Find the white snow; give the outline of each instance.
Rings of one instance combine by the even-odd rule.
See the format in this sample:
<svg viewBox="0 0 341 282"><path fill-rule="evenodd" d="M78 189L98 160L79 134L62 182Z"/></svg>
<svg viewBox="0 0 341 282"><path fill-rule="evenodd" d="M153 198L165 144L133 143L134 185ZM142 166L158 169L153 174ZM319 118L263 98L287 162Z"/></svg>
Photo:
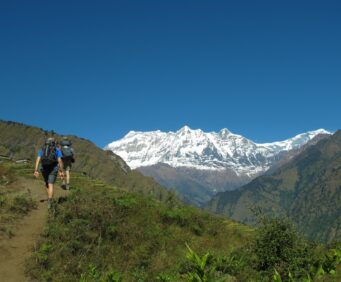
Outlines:
<svg viewBox="0 0 341 282"><path fill-rule="evenodd" d="M147 132L131 131L123 138L107 145L104 149L112 151L124 159L131 168L135 168L153 165L159 163L165 163L173 167L187 167L205 170L223 170L227 168L233 169L237 173L251 176L268 170L275 158L281 152L299 148L319 134L332 134L323 129L303 133L287 140L270 143L255 143L240 135L234 134L224 127L219 133L213 132L206 133L199 129L194 130L186 126L175 132L163 132L159 130Z"/></svg>

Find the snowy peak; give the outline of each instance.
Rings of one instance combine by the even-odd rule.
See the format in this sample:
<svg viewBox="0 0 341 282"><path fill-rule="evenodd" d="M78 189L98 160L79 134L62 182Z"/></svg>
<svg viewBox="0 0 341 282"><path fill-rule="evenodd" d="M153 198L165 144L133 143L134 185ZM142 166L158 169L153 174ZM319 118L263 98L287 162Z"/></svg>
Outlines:
<svg viewBox="0 0 341 282"><path fill-rule="evenodd" d="M299 148L314 138L318 135L328 135L332 133L323 129L318 129L318 130L306 132L306 133L299 134L287 140L269 143L258 144L256 145L262 146L266 146L270 148L277 148L281 150L290 150L294 149Z"/></svg>
<svg viewBox="0 0 341 282"><path fill-rule="evenodd" d="M150 166L159 163L165 163L173 167L187 167L205 170L218 170L231 169L238 174L245 174L250 176L258 174L267 170L275 159L277 155L283 152L299 148L304 145L318 135L331 133L323 129L300 134L290 139L278 142L258 144L240 135L234 134L225 128L221 130L217 133L213 132L206 133L199 129L194 130L187 126L185 126L175 132L163 132L159 130L155 131L145 132L130 131L123 139L108 144L105 149L110 150L124 159L132 169L145 166Z"/></svg>
<svg viewBox="0 0 341 282"><path fill-rule="evenodd" d="M232 134L227 128L223 128L225 129L220 130L219 135L221 138L227 138L228 136Z"/></svg>

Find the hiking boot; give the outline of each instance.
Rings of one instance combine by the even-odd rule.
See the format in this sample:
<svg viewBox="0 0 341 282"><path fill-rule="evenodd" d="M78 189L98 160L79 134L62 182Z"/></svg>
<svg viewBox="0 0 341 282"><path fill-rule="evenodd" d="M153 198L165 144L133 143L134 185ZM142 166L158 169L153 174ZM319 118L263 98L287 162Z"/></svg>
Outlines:
<svg viewBox="0 0 341 282"><path fill-rule="evenodd" d="M61 183L61 188L65 190L68 189L66 187L67 185L63 183L62 185Z"/></svg>

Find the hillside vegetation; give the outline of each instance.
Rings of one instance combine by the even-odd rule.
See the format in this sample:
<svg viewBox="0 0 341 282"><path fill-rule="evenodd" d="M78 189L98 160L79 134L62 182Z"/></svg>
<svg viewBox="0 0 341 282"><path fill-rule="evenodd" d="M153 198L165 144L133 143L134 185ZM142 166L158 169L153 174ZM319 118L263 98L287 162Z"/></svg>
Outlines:
<svg viewBox="0 0 341 282"><path fill-rule="evenodd" d="M252 231L248 227L234 223L191 207L180 204L171 196L164 202L160 202L151 197L125 191L97 180L93 180L85 176L77 175L73 183L73 188L66 200L55 206L54 211L50 214L45 231L37 248L29 264L28 270L31 277L40 281L88 281L99 281L107 277L116 275L122 277L123 281L157 281L158 277L170 277L174 281L179 281L182 273L186 273L188 266L186 259L186 243L200 253L210 250L215 256L222 256L243 245L250 238Z"/></svg>
<svg viewBox="0 0 341 282"><path fill-rule="evenodd" d="M340 240L341 234L341 130L332 136L308 148L291 161L271 174L258 177L250 183L235 191L220 193L209 203L208 208L213 211L226 215L238 221L250 224L255 224L258 212L272 216L284 216L289 218L297 225L298 229L312 239L325 242L329 242L333 240Z"/></svg>
<svg viewBox="0 0 341 282"><path fill-rule="evenodd" d="M336 245L327 248L310 243L298 234L290 223L282 220L264 220L261 226L255 231L246 226L179 203L171 193L162 202L153 197L120 189L101 180L92 178L81 173L74 173L72 181L73 188L60 198L56 197L55 202L46 222L45 228L30 259L26 263L27 278L36 281L149 281L304 281L337 281L341 256L340 248ZM19 164L6 160L0 166L1 177L4 181L0 187L1 196L14 198L10 194L24 191L17 185L18 181L28 188L32 188L30 183L34 183L36 189L44 189L41 181L33 180L32 171L32 164ZM0 213L16 214L18 208L10 209L8 204L0 206ZM30 193L21 195L25 202L30 203ZM30 214L31 208L25 209L25 215ZM19 207L24 207L21 200Z"/></svg>
<svg viewBox="0 0 341 282"><path fill-rule="evenodd" d="M32 256L27 263L27 274L31 279L39 281L171 281L302 281L332 281L338 278L341 255L340 246L334 246L330 249L312 244L298 234L290 223L282 220L264 220L260 228L255 231L245 226L178 203L171 197L164 202L136 193L128 192L82 175L75 175L74 188L66 198L57 199L47 221L45 229ZM274 280L274 274L279 280ZM290 280L290 276L296 279Z"/></svg>

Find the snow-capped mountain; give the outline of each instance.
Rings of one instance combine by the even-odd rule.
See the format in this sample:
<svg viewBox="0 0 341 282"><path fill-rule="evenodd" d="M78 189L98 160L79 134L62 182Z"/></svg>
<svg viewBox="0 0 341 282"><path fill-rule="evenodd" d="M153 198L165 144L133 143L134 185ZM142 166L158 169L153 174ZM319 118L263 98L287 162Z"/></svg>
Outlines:
<svg viewBox="0 0 341 282"><path fill-rule="evenodd" d="M238 175L246 175L250 177L257 175L264 172L270 168L273 163L277 161L280 155L285 152L300 148L319 134L332 134L324 129L321 129L301 134L287 140L277 142L258 144L240 135L234 134L227 129L223 129L219 132L210 132L206 133L199 129L195 130L190 129L187 125L176 132L163 132L159 131L143 132L130 131L123 139L108 144L104 149L112 151L124 159L132 169L136 168L150 166L161 163L167 164L173 168L183 167L201 170L232 170Z"/></svg>

